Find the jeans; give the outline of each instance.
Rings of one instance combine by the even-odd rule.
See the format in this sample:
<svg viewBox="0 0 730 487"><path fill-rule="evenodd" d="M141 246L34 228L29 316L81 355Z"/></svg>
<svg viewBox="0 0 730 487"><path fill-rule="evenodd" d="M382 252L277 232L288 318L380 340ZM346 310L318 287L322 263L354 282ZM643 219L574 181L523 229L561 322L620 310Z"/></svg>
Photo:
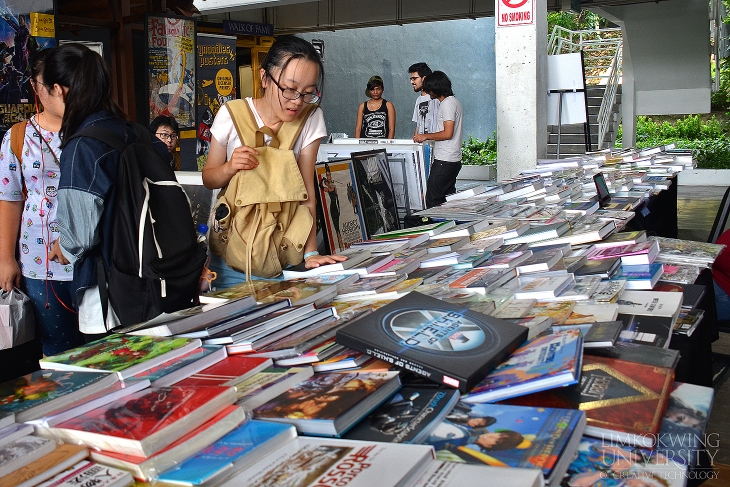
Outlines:
<svg viewBox="0 0 730 487"><path fill-rule="evenodd" d="M21 289L30 297L33 308L37 332L39 333L42 346L43 354L47 356L58 354L82 344L83 340L79 331L78 316L75 311L71 311L62 305L59 300L72 309L72 281L49 281L22 277L21 282Z"/></svg>
<svg viewBox="0 0 730 487"><path fill-rule="evenodd" d="M246 274L242 272L230 268L221 257L213 254L210 259L208 269L216 273L216 277L212 282L213 289L217 291L234 286L241 283L246 282ZM252 275L251 280L261 280L265 279ZM268 278L267 280L283 280L283 277Z"/></svg>
<svg viewBox="0 0 730 487"><path fill-rule="evenodd" d="M717 319L720 321L730 320L730 297L718 284L713 281L714 288L715 294L715 303L717 315Z"/></svg>
<svg viewBox="0 0 730 487"><path fill-rule="evenodd" d="M427 182L427 190L425 200L427 208L438 206L446 201L446 195L455 193L456 189L455 184L462 165L460 161L452 162L438 160L434 160L430 170Z"/></svg>

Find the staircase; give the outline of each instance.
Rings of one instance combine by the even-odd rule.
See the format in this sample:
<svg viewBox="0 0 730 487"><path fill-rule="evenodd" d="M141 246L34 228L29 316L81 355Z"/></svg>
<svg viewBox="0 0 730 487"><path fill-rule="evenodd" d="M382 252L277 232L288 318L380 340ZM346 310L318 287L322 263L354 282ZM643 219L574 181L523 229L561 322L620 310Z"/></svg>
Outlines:
<svg viewBox="0 0 730 487"><path fill-rule="evenodd" d="M573 31L556 26L551 34L548 47L548 55L583 52L586 86L587 106L591 145L593 151L614 146L620 118L622 39L620 29ZM583 123L572 125L563 125L560 129L560 156L575 154L584 154L587 150ZM548 142L547 153L549 158L557 158L558 126L548 126Z"/></svg>
<svg viewBox="0 0 730 487"><path fill-rule="evenodd" d="M590 129L591 150L595 151L604 148L612 147L616 139L617 131L620 120L620 108L621 86L618 86L614 101L609 111L609 122L606 129L602 147L598 147L599 126L598 121L598 116L606 89L604 85L591 85L586 89L588 117ZM560 151L561 157L577 154L585 154L587 150L585 142L584 129L584 124L578 124L562 125L560 132ZM548 125L548 143L547 150L548 158L557 158L558 125Z"/></svg>

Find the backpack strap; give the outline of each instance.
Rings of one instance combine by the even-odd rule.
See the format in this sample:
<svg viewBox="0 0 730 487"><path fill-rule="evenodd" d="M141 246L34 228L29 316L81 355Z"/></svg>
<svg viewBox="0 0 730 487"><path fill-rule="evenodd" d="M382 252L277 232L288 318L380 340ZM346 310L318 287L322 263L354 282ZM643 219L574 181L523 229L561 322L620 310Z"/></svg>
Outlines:
<svg viewBox="0 0 730 487"><path fill-rule="evenodd" d="M27 190L24 177L23 178L22 165L23 151L26 127L27 127L27 120L23 120L16 123L11 126L10 147L12 152L20 164L21 168L19 173L21 177L22 187L22 194L24 201L27 197Z"/></svg>
<svg viewBox="0 0 730 487"><path fill-rule="evenodd" d="M107 129L93 125L90 125L80 130L74 134L68 139L69 141L80 137L90 137L105 143L119 152L123 152L128 144L121 136Z"/></svg>
<svg viewBox="0 0 730 487"><path fill-rule="evenodd" d="M241 143L250 147L264 147L264 135L269 135L272 139L269 147L291 150L294 146L306 122L311 114L319 106L314 104L308 104L295 120L282 124L279 130L276 134L267 126L259 127L249 104L245 99L228 101L225 106L229 112Z"/></svg>

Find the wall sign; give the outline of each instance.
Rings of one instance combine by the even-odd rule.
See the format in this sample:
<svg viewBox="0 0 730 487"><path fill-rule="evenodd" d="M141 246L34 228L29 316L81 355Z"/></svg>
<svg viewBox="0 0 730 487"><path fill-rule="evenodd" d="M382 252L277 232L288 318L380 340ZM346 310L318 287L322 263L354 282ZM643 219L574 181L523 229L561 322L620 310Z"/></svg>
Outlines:
<svg viewBox="0 0 730 487"><path fill-rule="evenodd" d="M496 0L496 9L497 25L500 27L524 25L530 25L534 24L534 0Z"/></svg>

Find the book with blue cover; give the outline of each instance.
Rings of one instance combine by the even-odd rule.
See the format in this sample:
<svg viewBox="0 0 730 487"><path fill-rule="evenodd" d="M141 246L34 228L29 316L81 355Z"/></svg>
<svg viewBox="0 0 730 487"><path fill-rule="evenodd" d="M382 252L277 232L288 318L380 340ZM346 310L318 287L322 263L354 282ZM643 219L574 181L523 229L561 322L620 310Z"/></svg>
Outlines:
<svg viewBox="0 0 730 487"><path fill-rule="evenodd" d="M555 387L561 387L577 383L579 377L582 360L582 335L580 330L572 329L538 337L526 343L515 351L508 360L501 364L462 398L463 402L474 403L493 402Z"/></svg>
<svg viewBox="0 0 730 487"><path fill-rule="evenodd" d="M296 432L293 426L254 420L250 420L220 439L178 465L160 474L158 481L184 485L200 485L211 482L214 478L217 483L251 465L296 436Z"/></svg>
<svg viewBox="0 0 730 487"><path fill-rule="evenodd" d="M429 436L425 443L435 447L437 460L452 461L503 467L523 467L540 469L548 486L555 487L559 484L571 461L585 429L586 420L584 411L572 409L514 406L499 404L468 404L461 401L446 418Z"/></svg>

